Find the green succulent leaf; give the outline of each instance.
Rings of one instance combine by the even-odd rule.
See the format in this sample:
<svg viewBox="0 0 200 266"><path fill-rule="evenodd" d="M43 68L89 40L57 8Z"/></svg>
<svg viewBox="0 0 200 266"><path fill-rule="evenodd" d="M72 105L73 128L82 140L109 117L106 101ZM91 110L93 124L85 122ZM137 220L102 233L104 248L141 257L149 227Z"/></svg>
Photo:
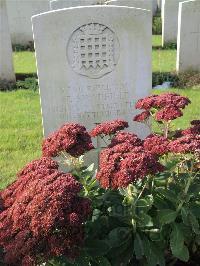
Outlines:
<svg viewBox="0 0 200 266"><path fill-rule="evenodd" d="M93 257L97 257L105 255L110 249L110 246L108 241L104 240L94 240L90 239L89 241L89 239L85 241L85 250L87 253L88 254Z"/></svg>
<svg viewBox="0 0 200 266"><path fill-rule="evenodd" d="M169 209L166 209L158 211L158 215L159 219L161 225L168 224L174 222L177 216L177 212L173 210Z"/></svg>
<svg viewBox="0 0 200 266"><path fill-rule="evenodd" d="M170 237L170 245L172 252L173 255L176 256L182 251L184 244L184 237L181 229L179 225L180 224L174 223L172 229L172 231Z"/></svg>
<svg viewBox="0 0 200 266"><path fill-rule="evenodd" d="M137 233L136 233L134 241L134 248L135 254L137 259L141 259L143 257L144 253L144 249L142 239L141 239L139 234Z"/></svg>

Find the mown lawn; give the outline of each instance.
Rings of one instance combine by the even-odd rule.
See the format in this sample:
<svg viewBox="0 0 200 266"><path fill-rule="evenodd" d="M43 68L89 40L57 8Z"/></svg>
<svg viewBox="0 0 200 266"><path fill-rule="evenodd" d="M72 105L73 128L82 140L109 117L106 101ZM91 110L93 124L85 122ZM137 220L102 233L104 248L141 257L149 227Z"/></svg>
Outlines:
<svg viewBox="0 0 200 266"><path fill-rule="evenodd" d="M152 64L153 72L168 72L173 71L175 70L176 62L176 49L168 50L157 49L152 51ZM32 73L36 73L35 55L34 52L24 51L20 52L14 52L14 64L15 72L18 73L24 73L28 74ZM152 43L153 47L160 47L161 45L161 36L159 35L154 35L152 39Z"/></svg>
<svg viewBox="0 0 200 266"><path fill-rule="evenodd" d="M160 47L162 43L162 35L153 35L152 38L152 46L155 47Z"/></svg>
<svg viewBox="0 0 200 266"><path fill-rule="evenodd" d="M15 179L15 175L18 170L27 162L31 160L40 156L40 144L42 137L42 131L40 109L39 97L38 92L34 92L30 90L17 90L19 91L5 92L1 92L0 95L0 164L0 188L4 187L13 180Z"/></svg>
<svg viewBox="0 0 200 266"><path fill-rule="evenodd" d="M13 57L15 73L24 73L28 74L32 73L36 73L36 67L35 56L34 52L27 51L23 51L21 52L15 52L13 53Z"/></svg>
<svg viewBox="0 0 200 266"><path fill-rule="evenodd" d="M14 180L17 172L28 162L40 156L41 152L42 129L39 99L38 91L34 92L30 90L17 90L19 91L5 92L0 92L0 165L0 189L5 187ZM200 90L191 89L183 90L174 89L173 91L187 96L192 100L192 104L184 110L185 116L177 120L176 125L179 127L184 128L188 126L190 120L199 118L200 116L199 102L200 96ZM153 94L159 91L153 90Z"/></svg>

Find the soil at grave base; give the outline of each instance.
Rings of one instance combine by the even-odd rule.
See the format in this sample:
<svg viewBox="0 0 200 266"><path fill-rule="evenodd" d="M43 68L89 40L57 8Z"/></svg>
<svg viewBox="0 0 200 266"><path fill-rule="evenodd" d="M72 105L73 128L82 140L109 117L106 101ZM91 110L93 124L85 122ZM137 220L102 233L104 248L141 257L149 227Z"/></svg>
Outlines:
<svg viewBox="0 0 200 266"><path fill-rule="evenodd" d="M183 263L185 262L182 262L179 261L173 265L174 266L199 266L200 264L200 259L198 260L195 262L196 261L188 262Z"/></svg>
<svg viewBox="0 0 200 266"><path fill-rule="evenodd" d="M188 262L177 261L173 266L200 266L200 256L196 257L192 257Z"/></svg>

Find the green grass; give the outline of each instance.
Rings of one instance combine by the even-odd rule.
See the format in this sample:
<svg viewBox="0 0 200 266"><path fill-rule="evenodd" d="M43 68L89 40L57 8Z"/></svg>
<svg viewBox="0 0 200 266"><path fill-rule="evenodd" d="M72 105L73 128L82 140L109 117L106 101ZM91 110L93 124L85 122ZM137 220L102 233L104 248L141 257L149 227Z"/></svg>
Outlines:
<svg viewBox="0 0 200 266"><path fill-rule="evenodd" d="M0 188L3 188L13 180L15 179L16 172L26 163L31 160L40 156L40 145L42 137L42 131L40 110L39 97L38 92L34 92L30 90L17 90L19 91L5 92L1 92L0 95L0 164Z"/></svg>
<svg viewBox="0 0 200 266"><path fill-rule="evenodd" d="M176 70L176 50L153 50L152 53L152 66L153 72L171 72Z"/></svg>
<svg viewBox="0 0 200 266"><path fill-rule="evenodd" d="M162 44L162 36L160 35L153 35L152 38L152 46L155 47L160 47Z"/></svg>
<svg viewBox="0 0 200 266"><path fill-rule="evenodd" d="M36 67L35 56L34 52L27 51L23 51L21 52L14 52L13 58L14 64L15 73L24 73L28 74L32 73L36 73Z"/></svg>
<svg viewBox="0 0 200 266"><path fill-rule="evenodd" d="M25 164L34 159L38 158L41 154L41 148L42 132L40 108L38 91L34 92L30 90L17 90L19 91L5 92L0 92L0 169L0 189L5 187L15 179L16 174ZM193 103L184 110L185 116L179 119L177 119L176 124L178 127L185 128L189 125L189 121L193 119L198 119L200 115L199 104L200 94L200 90L189 89L185 90L171 90L173 91L189 97ZM162 92L154 90L153 94Z"/></svg>
<svg viewBox="0 0 200 266"><path fill-rule="evenodd" d="M152 62L153 72L168 72L173 71L175 70L176 60L176 51L175 49L169 50L171 49L167 50L157 49L158 50L153 50L152 55ZM36 73L36 69L35 56L34 52L24 51L20 52L14 52L14 65L15 71L16 73L20 73L27 74ZM154 35L152 41L154 47L158 47L161 46L161 36L159 35Z"/></svg>

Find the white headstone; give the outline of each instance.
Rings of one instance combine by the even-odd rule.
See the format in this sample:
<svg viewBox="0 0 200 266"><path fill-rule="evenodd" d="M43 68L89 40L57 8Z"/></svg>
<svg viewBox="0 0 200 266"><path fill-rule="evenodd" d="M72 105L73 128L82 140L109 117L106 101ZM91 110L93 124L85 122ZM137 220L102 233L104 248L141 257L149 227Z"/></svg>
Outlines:
<svg viewBox="0 0 200 266"><path fill-rule="evenodd" d="M53 131L66 122L78 122L86 126L89 130L94 127L95 123L120 118L129 121L131 128L141 136L145 136L149 132L146 127L132 121L133 115L135 114L134 105L138 98L143 97L149 94L152 86L151 53L151 13L145 10L127 7L105 6L99 6L81 7L62 9L38 15L32 18L39 81L44 133L46 135Z"/></svg>
<svg viewBox="0 0 200 266"><path fill-rule="evenodd" d="M154 0L112 0L107 2L107 5L126 6L145 9L147 10L150 10L152 12L152 16L154 14L155 10Z"/></svg>
<svg viewBox="0 0 200 266"><path fill-rule="evenodd" d="M177 41L178 22L178 14L179 2L181 2L184 0L162 0L162 45L164 45L168 43L176 43Z"/></svg>
<svg viewBox="0 0 200 266"><path fill-rule="evenodd" d="M50 3L50 9L53 10L65 8L80 6L85 6L101 4L105 2L105 0L51 0Z"/></svg>
<svg viewBox="0 0 200 266"><path fill-rule="evenodd" d="M160 11L162 7L162 0L157 0L157 6Z"/></svg>
<svg viewBox="0 0 200 266"><path fill-rule="evenodd" d="M179 24L178 31L177 54L177 71L183 72L184 71L191 70L200 71L200 0L193 0L191 1L186 1L179 4Z"/></svg>
<svg viewBox="0 0 200 266"><path fill-rule="evenodd" d="M158 7L158 5L157 0L151 0L152 2L152 9L153 15L155 15L157 11Z"/></svg>
<svg viewBox="0 0 200 266"><path fill-rule="evenodd" d="M7 10L6 5L6 1L4 0L0 0L0 81L4 81L15 82L15 76L13 67L12 50L10 34L8 22Z"/></svg>
<svg viewBox="0 0 200 266"><path fill-rule="evenodd" d="M15 44L27 45L29 42L33 41L31 18L34 15L45 12L49 11L49 0L7 0L7 5L9 24L11 36L12 43Z"/></svg>

